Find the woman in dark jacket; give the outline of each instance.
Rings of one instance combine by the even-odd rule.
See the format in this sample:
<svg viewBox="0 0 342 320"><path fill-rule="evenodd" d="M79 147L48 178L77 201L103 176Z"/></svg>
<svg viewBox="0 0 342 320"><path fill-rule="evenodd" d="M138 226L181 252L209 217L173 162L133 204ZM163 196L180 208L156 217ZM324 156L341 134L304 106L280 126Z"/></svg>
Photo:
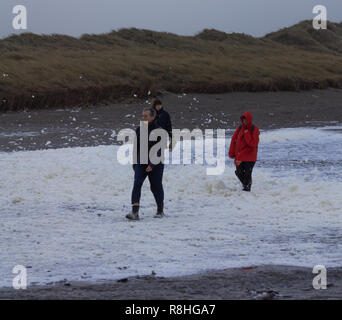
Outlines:
<svg viewBox="0 0 342 320"><path fill-rule="evenodd" d="M156 201L157 207L157 211L156 218L162 218L164 215L163 209L164 197L163 183L162 185L164 165L162 162L157 164L153 164L150 158L150 152L153 146L161 140L154 141L150 140L150 135L154 130L159 128L158 124L155 120L156 113L154 109L150 108L145 108L143 112L143 121L147 122L147 132L148 144L145 146L140 146L140 139L141 131L139 126L136 130L136 137L134 141L136 152L136 158L133 165L134 175L134 183L131 198L132 208L132 212L126 215L126 218L130 220L139 220L139 206L141 195L141 190L146 177L149 179L152 192ZM145 153L147 159L141 159L141 154ZM161 155L161 150L160 149L157 154L159 158ZM141 150L144 147L146 149Z"/></svg>

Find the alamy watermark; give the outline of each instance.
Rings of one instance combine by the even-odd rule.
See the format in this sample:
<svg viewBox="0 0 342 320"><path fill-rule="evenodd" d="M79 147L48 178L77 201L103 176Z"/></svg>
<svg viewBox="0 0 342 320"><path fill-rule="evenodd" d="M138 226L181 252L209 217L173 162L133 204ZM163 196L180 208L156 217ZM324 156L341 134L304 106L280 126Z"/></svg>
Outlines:
<svg viewBox="0 0 342 320"><path fill-rule="evenodd" d="M27 289L27 269L25 266L21 265L17 265L13 268L12 273L17 275L13 278L12 283L13 288L17 290L22 289Z"/></svg>
<svg viewBox="0 0 342 320"><path fill-rule="evenodd" d="M314 17L313 22L313 28L317 30L323 29L327 29L327 8L323 5L318 5L313 8L313 14L317 14L318 15Z"/></svg>
<svg viewBox="0 0 342 320"><path fill-rule="evenodd" d="M117 141L125 143L118 148L117 155L118 162L123 165L132 164L151 164L156 165L160 163L167 164L190 164L193 162L197 165L209 165L206 169L207 175L220 175L224 173L225 169L226 154L225 129L206 129L204 132L198 128L191 131L188 129L172 129L172 152L168 153L169 149L167 149L168 141L168 133L163 129L160 128L152 130L149 135L147 122L141 120L140 125L140 134L138 138L135 131L131 129L124 129L119 132L117 137ZM155 142L151 148L148 147L150 142ZM140 147L138 151L138 141Z"/></svg>
<svg viewBox="0 0 342 320"><path fill-rule="evenodd" d="M325 266L321 265L315 265L312 272L313 274L317 274L318 275L314 277L312 284L314 289L318 290L323 289L327 289L327 271Z"/></svg>
<svg viewBox="0 0 342 320"><path fill-rule="evenodd" d="M15 16L12 21L12 25L15 30L26 30L27 28L27 10L25 6L23 5L17 5L13 8L12 13L16 15Z"/></svg>

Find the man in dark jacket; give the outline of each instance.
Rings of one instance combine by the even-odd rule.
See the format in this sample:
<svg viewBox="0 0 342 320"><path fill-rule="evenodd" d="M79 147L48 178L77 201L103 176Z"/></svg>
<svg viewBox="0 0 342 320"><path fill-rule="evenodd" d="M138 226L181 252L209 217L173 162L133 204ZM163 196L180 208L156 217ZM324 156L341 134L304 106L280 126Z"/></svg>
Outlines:
<svg viewBox="0 0 342 320"><path fill-rule="evenodd" d="M172 151L172 126L171 119L169 114L163 107L161 100L157 99L156 99L152 101L152 106L156 111L157 113L156 120L161 128L162 128L168 132L169 138L170 139L169 150Z"/></svg>
<svg viewBox="0 0 342 320"><path fill-rule="evenodd" d="M151 148L162 139L160 137L155 141L150 141L150 135L153 130L160 128L158 124L155 120L156 112L153 108L145 108L143 112L143 119L148 127L147 133L148 131L147 137L148 141L146 145L148 149L140 150L145 147L141 145L140 136L141 134L139 126L136 130L136 135L134 149L136 149L136 158L133 165L134 175L134 184L131 196L132 212L126 215L126 218L130 220L139 220L139 204L141 196L141 189L147 176L149 179L150 187L157 204L157 213L154 218L160 218L164 216L163 208L164 196L164 192L162 182L163 176L164 164L161 162L157 164L153 164L151 160L150 153ZM146 154L146 164L141 158L144 151ZM157 156L161 158L161 148L157 152Z"/></svg>
<svg viewBox="0 0 342 320"><path fill-rule="evenodd" d="M252 124L252 114L249 112L245 112L247 113L242 114L240 118L241 123L235 132L231 140L229 151L229 157L234 159L236 169L235 173L243 185L243 191L250 191L252 183L252 171L254 166L257 159L257 156L260 132L258 126Z"/></svg>

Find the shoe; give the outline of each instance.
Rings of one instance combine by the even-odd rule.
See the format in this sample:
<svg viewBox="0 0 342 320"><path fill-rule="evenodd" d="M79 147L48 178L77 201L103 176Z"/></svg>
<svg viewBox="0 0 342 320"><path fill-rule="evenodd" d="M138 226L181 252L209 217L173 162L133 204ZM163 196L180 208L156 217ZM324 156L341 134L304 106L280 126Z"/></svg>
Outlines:
<svg viewBox="0 0 342 320"><path fill-rule="evenodd" d="M248 185L244 185L243 187L243 191L247 191L250 192L251 190L251 186L249 183Z"/></svg>
<svg viewBox="0 0 342 320"><path fill-rule="evenodd" d="M163 206L163 205L159 206L158 207L157 212L154 217L155 218L162 218L164 217Z"/></svg>
<svg viewBox="0 0 342 320"><path fill-rule="evenodd" d="M136 213L130 213L126 215L126 218L130 220L139 220L139 215Z"/></svg>
<svg viewBox="0 0 342 320"><path fill-rule="evenodd" d="M130 220L139 220L139 213L138 215L139 210L139 206L132 206L132 212L126 215L126 218Z"/></svg>
<svg viewBox="0 0 342 320"><path fill-rule="evenodd" d="M154 218L163 218L165 216L164 213L156 213L154 216Z"/></svg>

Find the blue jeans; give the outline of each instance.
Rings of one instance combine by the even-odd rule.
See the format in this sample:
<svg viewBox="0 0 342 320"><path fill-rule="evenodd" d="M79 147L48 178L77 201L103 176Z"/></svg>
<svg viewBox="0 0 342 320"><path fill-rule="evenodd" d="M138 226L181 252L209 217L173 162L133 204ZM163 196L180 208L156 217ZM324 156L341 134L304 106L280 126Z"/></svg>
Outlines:
<svg viewBox="0 0 342 320"><path fill-rule="evenodd" d="M146 169L148 165L138 164L133 165L134 173L135 171L134 178L134 184L131 197L131 202L132 204L140 202L141 194L141 189L146 178L148 176L150 184L150 188L154 196L157 206L163 205L164 199L164 192L162 182L164 168L164 164L161 163L155 166L154 166L151 172L147 173Z"/></svg>

